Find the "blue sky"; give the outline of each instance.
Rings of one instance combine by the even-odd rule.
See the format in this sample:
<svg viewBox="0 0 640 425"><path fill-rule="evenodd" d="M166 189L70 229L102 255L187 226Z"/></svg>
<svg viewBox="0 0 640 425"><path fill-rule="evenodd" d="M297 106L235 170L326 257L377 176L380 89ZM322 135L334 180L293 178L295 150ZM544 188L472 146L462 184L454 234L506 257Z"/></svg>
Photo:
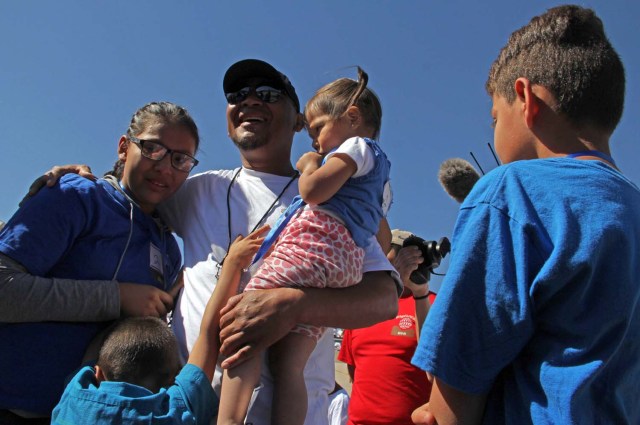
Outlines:
<svg viewBox="0 0 640 425"><path fill-rule="evenodd" d="M392 228L401 227L430 240L450 236L459 205L445 194L437 180L438 167L447 158L460 157L473 162L469 152L473 152L486 172L496 165L486 143L493 141L489 98L483 89L488 69L511 32L559 2L499 0L472 1L349 1L259 1L223 2L146 0L82 1L10 0L0 1L0 138L2 142L0 200L0 220L8 220L32 180L55 164L86 163L101 175L115 162L117 141L127 127L132 112L151 100L169 100L187 107L197 121L202 138L197 171L238 166L239 155L227 136L221 83L225 69L237 60L256 57L270 62L290 76L303 103L322 85L342 76L355 77L354 65L361 65L370 75L370 86L379 94L383 108L381 143L391 159L394 202L389 218ZM613 157L633 182L640 184L638 135L640 131L640 54L638 25L640 2L628 0L599 0L576 3L596 9L627 69L627 92L624 116L611 141ZM311 148L309 137L303 132L296 136L292 160ZM440 278L435 277L432 284L437 288ZM446 271L446 260L438 271Z"/></svg>

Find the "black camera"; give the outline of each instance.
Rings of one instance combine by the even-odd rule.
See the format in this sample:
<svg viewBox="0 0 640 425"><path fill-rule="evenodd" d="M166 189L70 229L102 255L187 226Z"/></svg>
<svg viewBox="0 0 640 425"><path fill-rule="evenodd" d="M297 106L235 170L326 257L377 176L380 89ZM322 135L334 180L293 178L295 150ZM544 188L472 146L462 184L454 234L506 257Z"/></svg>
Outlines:
<svg viewBox="0 0 640 425"><path fill-rule="evenodd" d="M445 237L441 238L438 242L434 241L427 241L415 235L411 235L403 241L403 247L412 246L417 246L420 250L424 260L410 276L411 281L416 284L426 284L430 279L430 275L433 269L439 266L442 260L450 251L450 243L449 239Z"/></svg>

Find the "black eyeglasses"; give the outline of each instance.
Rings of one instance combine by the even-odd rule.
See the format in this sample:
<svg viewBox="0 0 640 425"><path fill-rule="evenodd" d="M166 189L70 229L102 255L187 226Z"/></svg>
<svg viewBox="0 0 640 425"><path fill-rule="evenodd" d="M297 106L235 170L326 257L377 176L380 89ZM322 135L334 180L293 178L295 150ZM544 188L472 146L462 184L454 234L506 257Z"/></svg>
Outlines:
<svg viewBox="0 0 640 425"><path fill-rule="evenodd" d="M275 103L282 97L282 91L269 86L260 86L256 88L245 87L235 92L227 93L225 95L228 103L233 105L243 101L248 97L252 90L254 91L257 98L266 103Z"/></svg>
<svg viewBox="0 0 640 425"><path fill-rule="evenodd" d="M143 156L154 161L161 161L168 154L170 154L171 162L172 167L180 171L189 172L200 162L198 160L188 154L171 150L161 144L159 140L145 140L130 136L129 139L139 147Z"/></svg>

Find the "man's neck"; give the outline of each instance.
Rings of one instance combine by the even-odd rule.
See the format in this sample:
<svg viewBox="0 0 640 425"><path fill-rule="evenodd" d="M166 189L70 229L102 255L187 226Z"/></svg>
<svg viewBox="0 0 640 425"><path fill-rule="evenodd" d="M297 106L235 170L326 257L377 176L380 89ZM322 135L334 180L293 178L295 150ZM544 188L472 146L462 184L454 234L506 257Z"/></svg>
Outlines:
<svg viewBox="0 0 640 425"><path fill-rule="evenodd" d="M279 161L279 163L275 163L272 161L262 161L250 160L242 156L242 166L247 169L260 172L281 176L292 176L296 171L289 161Z"/></svg>

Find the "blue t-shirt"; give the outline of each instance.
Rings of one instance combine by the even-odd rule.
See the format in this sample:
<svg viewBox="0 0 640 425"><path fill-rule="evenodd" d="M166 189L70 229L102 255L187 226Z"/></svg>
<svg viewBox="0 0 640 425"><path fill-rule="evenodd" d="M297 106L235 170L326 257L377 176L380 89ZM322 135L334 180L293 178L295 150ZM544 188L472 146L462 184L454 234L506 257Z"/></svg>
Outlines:
<svg viewBox="0 0 640 425"><path fill-rule="evenodd" d="M86 280L117 280L121 282L148 284L165 290L175 280L181 264L181 255L176 241L167 228L134 206L132 223L130 219L131 207L125 196L104 180L93 181L71 174L64 176L55 187L43 189L19 209L0 233L0 251L22 265L32 274L37 276ZM78 368L88 343L109 323L38 322L34 323L0 323L0 408L25 410L48 415L57 402L64 388L65 379ZM116 277L115 272L121 259L122 263Z"/></svg>
<svg viewBox="0 0 640 425"><path fill-rule="evenodd" d="M83 367L68 384L59 403L55 408L52 415L52 425L87 424L97 425L126 424L189 424L208 425L218 409L218 399L203 371L195 365L186 364L176 378L175 384L166 389L162 388L158 393L153 393L144 387L122 382L103 381L98 385L93 368Z"/></svg>
<svg viewBox="0 0 640 425"><path fill-rule="evenodd" d="M552 159L520 161L500 167L482 178L462 205L454 232L450 265L437 298L426 320L413 363L455 388L468 393L488 393L484 424L567 424L640 423L640 236L640 190L620 173L601 162L556 157Z"/></svg>

